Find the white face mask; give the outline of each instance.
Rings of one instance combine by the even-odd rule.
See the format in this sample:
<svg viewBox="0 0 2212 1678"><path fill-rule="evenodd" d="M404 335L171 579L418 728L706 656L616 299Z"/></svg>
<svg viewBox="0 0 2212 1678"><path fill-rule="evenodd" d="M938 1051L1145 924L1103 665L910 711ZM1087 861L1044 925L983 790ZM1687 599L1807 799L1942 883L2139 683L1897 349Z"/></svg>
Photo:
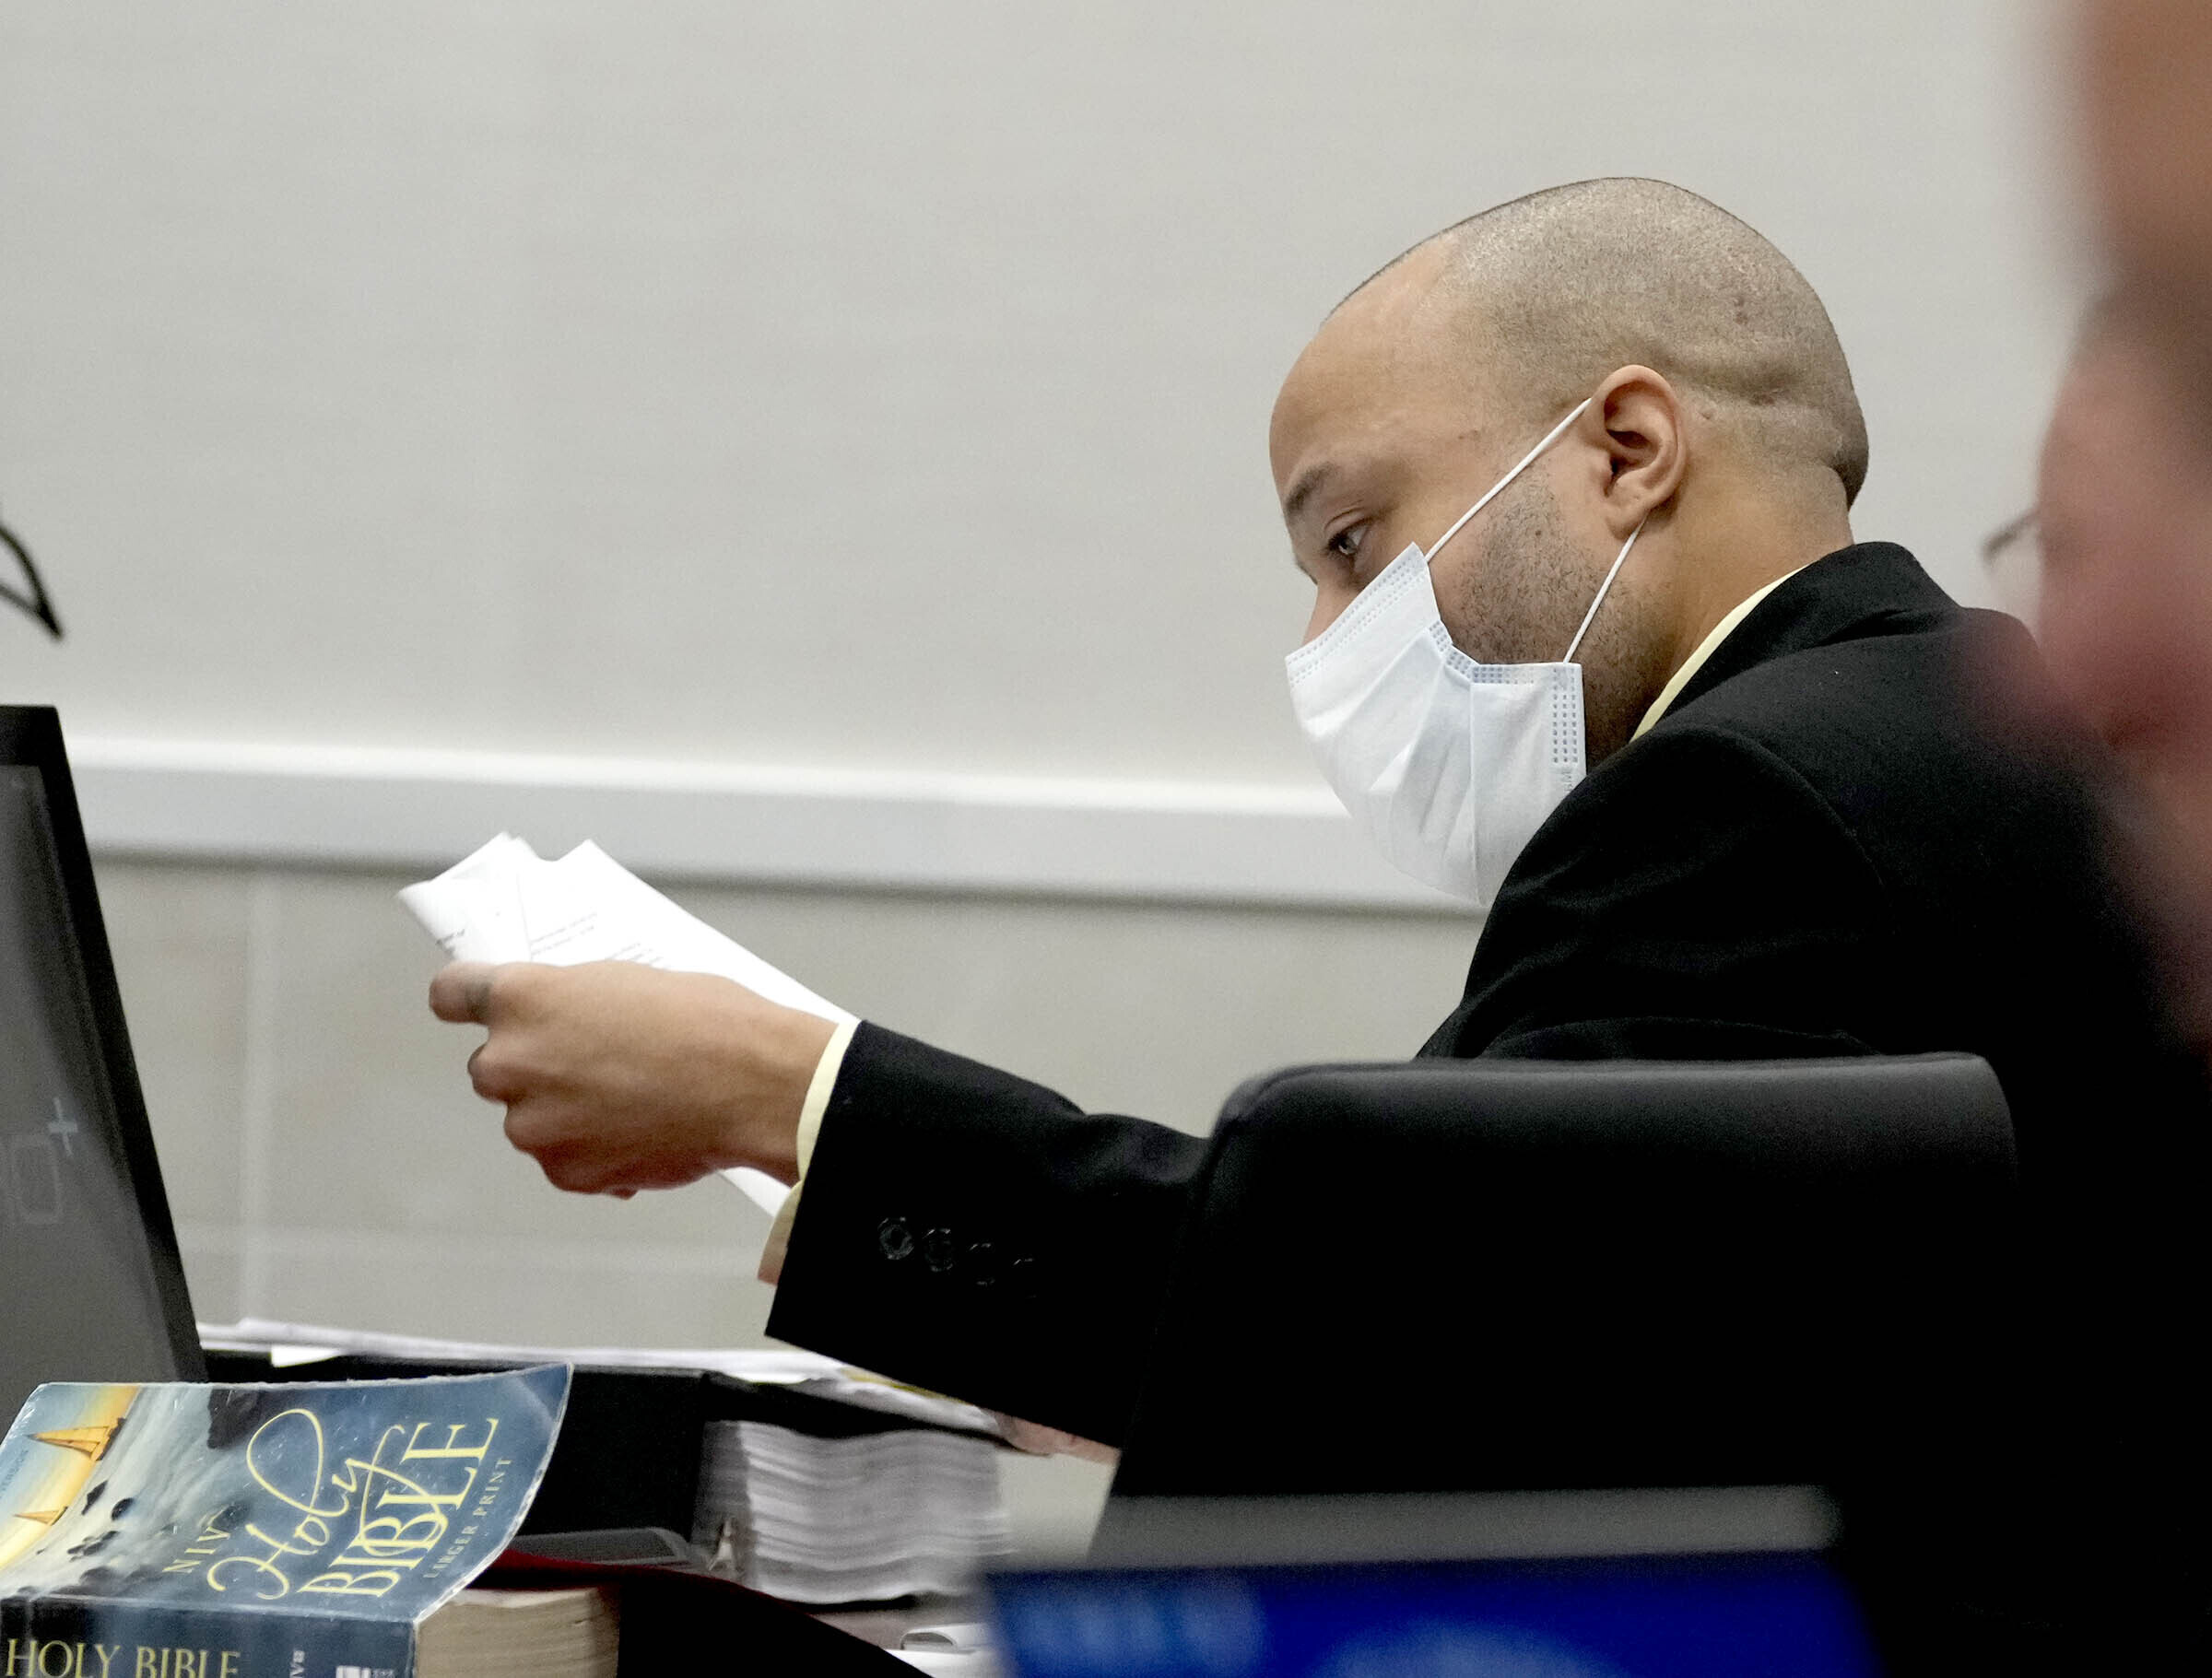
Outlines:
<svg viewBox="0 0 2212 1678"><path fill-rule="evenodd" d="M1483 665L1456 649L1440 617L1429 566L1446 543L1566 431L1589 405L1587 400L1570 414L1451 527L1426 555L1412 544L1368 584L1329 628L1286 660L1293 705L1325 777L1347 807L1392 863L1419 880L1487 908L1526 842L1583 775L1586 762L1581 667L1571 661L1643 526L1631 532L1559 663Z"/></svg>

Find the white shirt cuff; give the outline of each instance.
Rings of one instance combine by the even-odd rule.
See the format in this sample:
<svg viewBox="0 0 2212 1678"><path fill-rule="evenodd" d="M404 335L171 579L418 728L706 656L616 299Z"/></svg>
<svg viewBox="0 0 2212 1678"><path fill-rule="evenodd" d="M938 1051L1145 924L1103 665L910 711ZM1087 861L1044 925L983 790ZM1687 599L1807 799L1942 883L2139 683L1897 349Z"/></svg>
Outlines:
<svg viewBox="0 0 2212 1678"><path fill-rule="evenodd" d="M823 1050L811 1079L798 1120L796 1147L799 1179L786 1196L767 1237L758 1273L760 1280L772 1285L780 1281L806 1170L811 1161L826 1110L858 1022L850 1019L839 1025Z"/></svg>
<svg viewBox="0 0 2212 1678"><path fill-rule="evenodd" d="M827 1107L858 1023L851 1018L838 1025L820 1056L806 1092L797 1123L796 1152L799 1177L802 1181L812 1159Z"/></svg>

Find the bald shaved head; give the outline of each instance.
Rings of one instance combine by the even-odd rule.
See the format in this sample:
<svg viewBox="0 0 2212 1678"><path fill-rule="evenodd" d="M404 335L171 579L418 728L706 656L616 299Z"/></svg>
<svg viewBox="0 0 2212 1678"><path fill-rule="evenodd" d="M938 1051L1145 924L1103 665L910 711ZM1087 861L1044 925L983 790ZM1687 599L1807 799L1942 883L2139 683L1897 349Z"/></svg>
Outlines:
<svg viewBox="0 0 2212 1678"><path fill-rule="evenodd" d="M1444 259L1431 303L1452 314L1448 334L1499 400L1530 426L1558 416L1616 368L1635 363L1659 370L1749 454L1786 470L1812 465L1834 472L1850 502L1865 480L1869 454L1865 429L1843 351L1818 296L1783 254L1748 225L1698 194L1662 182L1618 177L1548 189L1491 208L1423 241L1382 272L1387 275L1418 252L1434 251Z"/></svg>
<svg viewBox="0 0 2212 1678"><path fill-rule="evenodd" d="M1866 472L1867 440L1846 362L1824 308L1801 275L1755 230L1696 194L1651 180L1580 182L1504 204L1420 242L1371 278L1330 313L1287 376L1269 421L1270 461L1294 560L1315 586L1307 640L1319 636L1408 544L1420 547L1442 626L1459 650L1484 664L1557 661L1577 648L1591 764L1624 744L1661 687L1723 618L1759 589L1852 542L1848 508ZM1556 426L1550 443L1493 501L1484 494Z"/></svg>

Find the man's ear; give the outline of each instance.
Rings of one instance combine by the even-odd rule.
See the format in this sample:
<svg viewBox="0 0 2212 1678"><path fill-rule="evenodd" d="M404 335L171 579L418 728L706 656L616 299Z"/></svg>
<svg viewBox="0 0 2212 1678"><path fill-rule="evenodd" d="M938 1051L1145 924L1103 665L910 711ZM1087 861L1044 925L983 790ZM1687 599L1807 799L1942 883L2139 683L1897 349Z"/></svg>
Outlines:
<svg viewBox="0 0 2212 1678"><path fill-rule="evenodd" d="M1609 465L1609 480L1604 489L1607 522L1620 539L1671 500L1679 487L1688 460L1682 401L1665 377L1648 368L1633 364L1616 370L1598 385L1584 418L1593 443L1602 447Z"/></svg>

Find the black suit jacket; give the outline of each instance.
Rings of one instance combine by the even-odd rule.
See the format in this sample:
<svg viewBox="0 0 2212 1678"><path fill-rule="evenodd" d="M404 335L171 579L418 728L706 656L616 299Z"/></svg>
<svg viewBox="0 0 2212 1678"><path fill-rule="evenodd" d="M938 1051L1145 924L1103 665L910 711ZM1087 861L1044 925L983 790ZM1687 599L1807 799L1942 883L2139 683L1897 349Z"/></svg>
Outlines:
<svg viewBox="0 0 2212 1678"><path fill-rule="evenodd" d="M2165 1025L2149 961L2112 874L2097 754L2061 725L1989 701L1988 672L2032 658L2012 620L1956 607L1902 548L1870 543L1831 555L1783 582L1724 640L1656 726L1588 774L1535 836L1506 879L1477 947L1464 999L1423 1050L1429 1054L1718 1059L1967 1050L1993 1063L2015 1111L2023 1185L2050 1207L2032 1296L2067 1325L2050 1355L2072 1368L2120 1355L2165 1310L2156 1288L2113 1308L2115 1280L2155 1262L2137 1239L2174 1185L2204 1116L2194 1064ZM1087 1115L1049 1089L865 1024L843 1063L813 1161L770 1332L837 1356L1103 1441L1118 1441L1204 1142L1143 1121ZM1358 1234L1317 1222L1316 1237L1359 1246Z"/></svg>

